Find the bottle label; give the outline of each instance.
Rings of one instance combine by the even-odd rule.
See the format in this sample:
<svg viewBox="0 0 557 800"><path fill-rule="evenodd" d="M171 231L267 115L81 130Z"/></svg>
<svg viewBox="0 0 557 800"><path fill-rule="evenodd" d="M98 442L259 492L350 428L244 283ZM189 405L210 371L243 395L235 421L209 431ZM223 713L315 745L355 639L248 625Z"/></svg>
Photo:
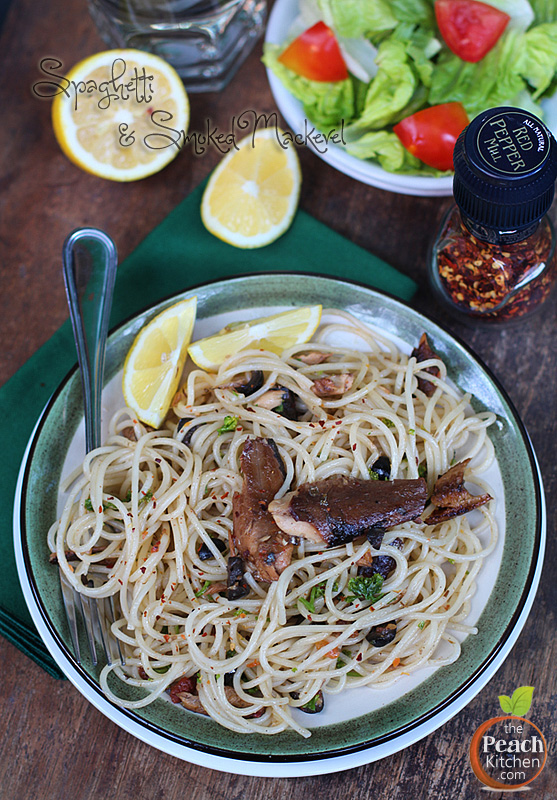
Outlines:
<svg viewBox="0 0 557 800"><path fill-rule="evenodd" d="M489 117L478 130L476 143L479 154L492 173L504 175L522 176L535 171L543 164L549 155L550 145L550 135L545 127L534 117L525 112L512 109Z"/></svg>

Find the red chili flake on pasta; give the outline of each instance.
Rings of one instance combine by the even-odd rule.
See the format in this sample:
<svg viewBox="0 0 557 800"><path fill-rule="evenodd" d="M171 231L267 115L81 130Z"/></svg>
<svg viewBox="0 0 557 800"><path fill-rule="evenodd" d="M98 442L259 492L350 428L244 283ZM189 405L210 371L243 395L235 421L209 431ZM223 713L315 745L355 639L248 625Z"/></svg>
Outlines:
<svg viewBox="0 0 557 800"><path fill-rule="evenodd" d="M352 450L355 451L357 449L357 445L355 442L352 446Z"/></svg>
<svg viewBox="0 0 557 800"><path fill-rule="evenodd" d="M362 653L358 653L358 655L356 657L356 661L360 662L362 659Z"/></svg>
<svg viewBox="0 0 557 800"><path fill-rule="evenodd" d="M221 500L222 500L226 499L229 495L229 493L228 491L221 495Z"/></svg>

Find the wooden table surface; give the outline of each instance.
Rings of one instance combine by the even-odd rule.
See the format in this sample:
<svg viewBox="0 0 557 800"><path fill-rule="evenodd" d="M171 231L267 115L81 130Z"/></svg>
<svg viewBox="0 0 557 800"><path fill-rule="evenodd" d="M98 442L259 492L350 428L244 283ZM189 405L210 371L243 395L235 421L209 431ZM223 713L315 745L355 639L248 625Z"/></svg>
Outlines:
<svg viewBox="0 0 557 800"><path fill-rule="evenodd" d="M432 301L425 283L426 254L440 213L449 200L392 194L359 184L331 168L307 150L300 151L303 176L301 208L421 283L415 306L443 322L470 344L504 384L527 426L539 458L549 502L549 539L542 581L531 616L515 647L495 677L462 712L428 737L390 758L335 775L292 780L248 777L209 770L170 757L133 738L94 709L68 681L54 680L7 642L0 638L1 682L0 799L46 798L60 800L179 798L296 800L310 796L341 800L484 797L467 759L471 736L481 722L498 714L498 694L510 694L519 684L536 687L531 715L551 743L549 764L533 785L532 797L548 799L557 797L557 769L555 764L557 640L555 626L557 558L552 500L557 492L555 448L555 294L539 315L516 328L479 330L459 326ZM66 67L104 47L88 15L85 0L52 0L38 8L32 0L14 0L1 39L0 125L1 191L0 246L2 356L0 360L0 384L7 380L66 319L67 311L60 267L61 244L69 231L84 224L104 228L115 240L122 259L215 165L221 156L214 149L199 157L184 152L168 169L144 181L122 185L91 177L72 165L58 149L50 123L50 102L35 99L30 88L39 78L38 62L45 56L57 56ZM226 131L231 116L247 109L270 112L274 107L257 48L224 92L191 96L192 129L201 130L208 119Z"/></svg>

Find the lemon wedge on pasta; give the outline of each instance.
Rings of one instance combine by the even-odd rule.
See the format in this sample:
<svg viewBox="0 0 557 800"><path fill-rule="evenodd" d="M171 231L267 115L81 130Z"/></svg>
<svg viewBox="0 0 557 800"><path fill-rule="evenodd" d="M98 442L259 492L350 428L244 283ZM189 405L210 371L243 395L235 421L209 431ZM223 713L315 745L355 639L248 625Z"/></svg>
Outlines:
<svg viewBox="0 0 557 800"><path fill-rule="evenodd" d="M196 315L197 298L193 297L175 304L161 312L139 331L124 362L122 389L126 403L135 413L140 420L154 428L158 428L164 420L177 389L187 356L187 349L190 342Z"/></svg>
<svg viewBox="0 0 557 800"><path fill-rule="evenodd" d="M299 308L270 316L228 326L217 334L194 342L188 349L189 355L196 365L208 371L216 371L227 356L249 347L268 350L276 354L280 354L289 347L309 341L320 323L322 308L321 304Z"/></svg>

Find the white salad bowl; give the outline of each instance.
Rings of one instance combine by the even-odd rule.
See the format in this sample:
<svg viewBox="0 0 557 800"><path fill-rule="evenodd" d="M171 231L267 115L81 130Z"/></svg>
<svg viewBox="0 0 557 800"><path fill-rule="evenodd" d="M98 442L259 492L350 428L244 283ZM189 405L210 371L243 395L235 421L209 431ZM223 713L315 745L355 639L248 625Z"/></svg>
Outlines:
<svg viewBox="0 0 557 800"><path fill-rule="evenodd" d="M308 144L320 158L343 173L361 182L384 190L402 194L421 196L451 196L452 190L453 176L431 177L391 173L368 161L357 158L347 153L341 145L328 143L326 150L320 143L319 148L313 147L308 137ZM270 69L266 70L272 94L279 110L293 132L306 136L306 129L311 130L313 126L305 117L302 103L292 96ZM293 22L298 15L298 0L276 0L269 17L265 39L266 43L281 44L287 39Z"/></svg>

